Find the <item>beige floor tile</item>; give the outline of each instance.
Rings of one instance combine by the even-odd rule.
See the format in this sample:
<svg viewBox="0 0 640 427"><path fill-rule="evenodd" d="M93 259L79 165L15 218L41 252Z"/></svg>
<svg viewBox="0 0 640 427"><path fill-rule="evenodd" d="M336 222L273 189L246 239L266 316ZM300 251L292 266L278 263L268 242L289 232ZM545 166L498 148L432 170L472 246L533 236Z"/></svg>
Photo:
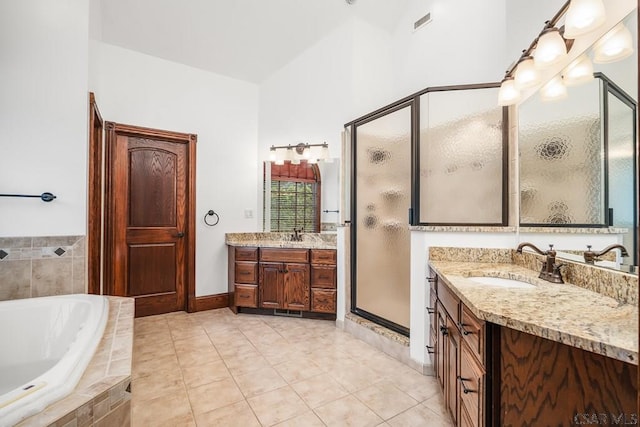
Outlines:
<svg viewBox="0 0 640 427"><path fill-rule="evenodd" d="M441 417L428 408L423 405L417 405L413 407L387 421L388 424L393 427L411 427L418 426L441 427L452 427L451 422L447 419Z"/></svg>
<svg viewBox="0 0 640 427"><path fill-rule="evenodd" d="M208 349L204 350L184 350L176 353L179 363L181 367L189 367L200 364L205 364L221 360L220 356L213 346Z"/></svg>
<svg viewBox="0 0 640 427"><path fill-rule="evenodd" d="M224 361L232 375L237 376L264 369L270 367L270 365L264 357L258 354L254 354L250 353L249 355L241 355L238 357L228 357L224 359Z"/></svg>
<svg viewBox="0 0 640 427"><path fill-rule="evenodd" d="M198 426L206 427L210 426L231 427L261 427L254 413L246 401L242 401L226 406L204 413L195 415Z"/></svg>
<svg viewBox="0 0 640 427"><path fill-rule="evenodd" d="M224 406L244 400L244 397L236 385L232 378L227 378L197 387L188 389L188 395L194 414L204 413Z"/></svg>
<svg viewBox="0 0 640 427"><path fill-rule="evenodd" d="M289 383L297 382L323 373L323 372L309 357L298 357L274 366L274 367L283 378Z"/></svg>
<svg viewBox="0 0 640 427"><path fill-rule="evenodd" d="M205 335L199 335L183 339L178 339L174 340L174 346L177 352L184 351L191 351L206 350L214 347L213 345L208 336L209 335L203 334Z"/></svg>
<svg viewBox="0 0 640 427"><path fill-rule="evenodd" d="M186 325L183 327L176 325L172 325L170 322L171 334L174 340L180 340L194 337L205 336L207 335L205 331L201 326L197 325Z"/></svg>
<svg viewBox="0 0 640 427"><path fill-rule="evenodd" d="M272 367L267 367L260 370L240 375L234 376L235 381L245 397L249 398L281 387L287 384L285 381Z"/></svg>
<svg viewBox="0 0 640 427"><path fill-rule="evenodd" d="M329 427L336 426L361 427L372 426L376 426L384 421L355 397L350 395L316 408L314 411L323 422Z"/></svg>
<svg viewBox="0 0 640 427"><path fill-rule="evenodd" d="M326 425L311 411L302 414L281 423L277 424L277 427L323 427Z"/></svg>
<svg viewBox="0 0 640 427"><path fill-rule="evenodd" d="M159 371L166 371L179 370L178 360L175 354L170 354L154 358L140 361L134 356L132 372L132 377L137 378L137 377L146 376Z"/></svg>
<svg viewBox="0 0 640 427"><path fill-rule="evenodd" d="M332 378L326 374L322 374L290 385L306 403L313 409L330 402L348 395L348 391Z"/></svg>
<svg viewBox="0 0 640 427"><path fill-rule="evenodd" d="M185 391L185 385L179 371L159 371L147 376L135 378L132 381L133 398L140 402L153 399L168 394Z"/></svg>
<svg viewBox="0 0 640 427"><path fill-rule="evenodd" d="M420 403L390 383L385 381L371 386L354 393L355 396L383 419L387 420Z"/></svg>
<svg viewBox="0 0 640 427"><path fill-rule="evenodd" d="M226 378L231 378L231 375L226 366L222 360L212 362L201 365L199 364L192 366L182 368L182 373L184 378L184 382L187 388L193 388Z"/></svg>
<svg viewBox="0 0 640 427"><path fill-rule="evenodd" d="M175 352L172 341L158 343L156 344L138 344L134 339L134 345L133 356L134 362L140 362L147 361L151 359L155 359L159 357L166 356L175 355Z"/></svg>
<svg viewBox="0 0 640 427"><path fill-rule="evenodd" d="M354 392L384 380L384 378L368 367L356 361L350 363L346 362L340 365L334 366L334 368L328 371L328 374L341 384L348 392Z"/></svg>
<svg viewBox="0 0 640 427"><path fill-rule="evenodd" d="M390 381L400 389L405 392L418 401L422 402L432 397L437 394L441 394L440 388L436 377L422 375L411 368L405 367L405 368L397 370L396 375L388 377Z"/></svg>
<svg viewBox="0 0 640 427"><path fill-rule="evenodd" d="M256 415L263 426L271 426L309 411L309 408L290 386L286 386L248 399L248 402Z"/></svg>
<svg viewBox="0 0 640 427"><path fill-rule="evenodd" d="M421 404L441 417L445 419L449 419L449 413L447 408L445 405L443 394L439 392L434 395Z"/></svg>
<svg viewBox="0 0 640 427"><path fill-rule="evenodd" d="M176 425L170 420L179 419L183 419L191 415L191 407L186 392L182 391L180 392L168 394L154 399L142 402L138 402L135 398L132 401L132 418L134 426L171 426Z"/></svg>

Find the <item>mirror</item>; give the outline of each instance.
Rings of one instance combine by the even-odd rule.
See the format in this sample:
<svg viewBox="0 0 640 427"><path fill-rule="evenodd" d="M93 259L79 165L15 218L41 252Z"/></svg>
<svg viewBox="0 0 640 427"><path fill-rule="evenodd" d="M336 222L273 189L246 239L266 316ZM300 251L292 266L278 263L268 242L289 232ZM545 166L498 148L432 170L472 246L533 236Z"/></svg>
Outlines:
<svg viewBox="0 0 640 427"><path fill-rule="evenodd" d="M520 180L520 225L525 226L591 227L612 227L626 229L620 239L630 256L621 258L618 251L609 252L609 258L596 261L596 265L617 268L626 271L634 271L637 264L637 225L636 196L637 178L635 169L637 104L637 13L634 9L622 22L633 36L633 54L616 62L606 63L594 63L594 79L578 85L567 86L567 95L563 100L543 101L540 93L534 94L518 107L519 176ZM582 251L561 251L557 256L576 261L583 260ZM595 42L585 54L593 61L599 42ZM605 249L594 244L594 251Z"/></svg>
<svg viewBox="0 0 640 427"><path fill-rule="evenodd" d="M283 170L279 170L277 165L268 161L264 162L263 189L263 231L267 232L274 231L292 232L294 227L303 229L303 233L315 232L330 233L335 233L339 218L339 210L340 206L339 189L340 160L335 158L328 161L321 161L314 165L307 165L305 161L301 161L299 165L292 165L287 161ZM319 177L319 194L316 193L318 187L312 182L317 177L308 169L317 167L316 173ZM311 207L316 205L316 201L320 202L319 211L310 211ZM275 178L272 180L272 166ZM293 202L297 207L293 209Z"/></svg>

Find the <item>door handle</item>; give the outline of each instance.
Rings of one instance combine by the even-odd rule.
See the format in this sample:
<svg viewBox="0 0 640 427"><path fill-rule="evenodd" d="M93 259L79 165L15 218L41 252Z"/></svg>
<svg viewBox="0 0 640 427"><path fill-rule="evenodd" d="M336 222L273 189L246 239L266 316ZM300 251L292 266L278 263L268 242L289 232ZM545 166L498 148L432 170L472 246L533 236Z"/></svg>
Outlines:
<svg viewBox="0 0 640 427"><path fill-rule="evenodd" d="M183 238L185 235L185 233L181 231L177 233L175 237L179 238Z"/></svg>

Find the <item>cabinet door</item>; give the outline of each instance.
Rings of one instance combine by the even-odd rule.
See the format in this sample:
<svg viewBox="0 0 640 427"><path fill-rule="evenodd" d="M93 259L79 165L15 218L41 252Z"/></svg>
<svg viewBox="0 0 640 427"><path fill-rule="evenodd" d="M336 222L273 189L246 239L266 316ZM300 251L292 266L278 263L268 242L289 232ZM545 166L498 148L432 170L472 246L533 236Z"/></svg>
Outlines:
<svg viewBox="0 0 640 427"><path fill-rule="evenodd" d="M283 308L293 310L301 310L308 311L310 308L310 277L309 273L310 269L308 264L285 263L284 266L283 293L284 291Z"/></svg>
<svg viewBox="0 0 640 427"><path fill-rule="evenodd" d="M446 362L445 364L446 356L445 352L446 350L446 336L448 333L444 319L446 315L439 304L438 306L437 313L437 329L436 334L438 334L438 338L436 344L436 368L437 376L441 389L445 390L445 370Z"/></svg>
<svg viewBox="0 0 640 427"><path fill-rule="evenodd" d="M265 308L282 308L283 294L283 263L260 263L259 285L260 307Z"/></svg>
<svg viewBox="0 0 640 427"><path fill-rule="evenodd" d="M446 353L446 378L445 401L452 417L455 426L457 425L459 404L459 381L458 377L459 373L459 348L460 338L455 324L451 319L447 317L446 322L448 334L446 336L446 344L447 348Z"/></svg>

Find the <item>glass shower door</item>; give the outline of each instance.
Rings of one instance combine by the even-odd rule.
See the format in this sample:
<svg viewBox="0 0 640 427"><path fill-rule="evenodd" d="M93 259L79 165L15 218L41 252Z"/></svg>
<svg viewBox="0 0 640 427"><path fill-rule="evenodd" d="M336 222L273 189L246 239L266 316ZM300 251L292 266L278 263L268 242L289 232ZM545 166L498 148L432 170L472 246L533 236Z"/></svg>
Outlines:
<svg viewBox="0 0 640 427"><path fill-rule="evenodd" d="M352 260L356 261L352 269L352 312L407 335L409 331L410 313L410 240L408 212L411 205L411 150L412 104L406 104L363 123L355 125L355 172L352 234Z"/></svg>

